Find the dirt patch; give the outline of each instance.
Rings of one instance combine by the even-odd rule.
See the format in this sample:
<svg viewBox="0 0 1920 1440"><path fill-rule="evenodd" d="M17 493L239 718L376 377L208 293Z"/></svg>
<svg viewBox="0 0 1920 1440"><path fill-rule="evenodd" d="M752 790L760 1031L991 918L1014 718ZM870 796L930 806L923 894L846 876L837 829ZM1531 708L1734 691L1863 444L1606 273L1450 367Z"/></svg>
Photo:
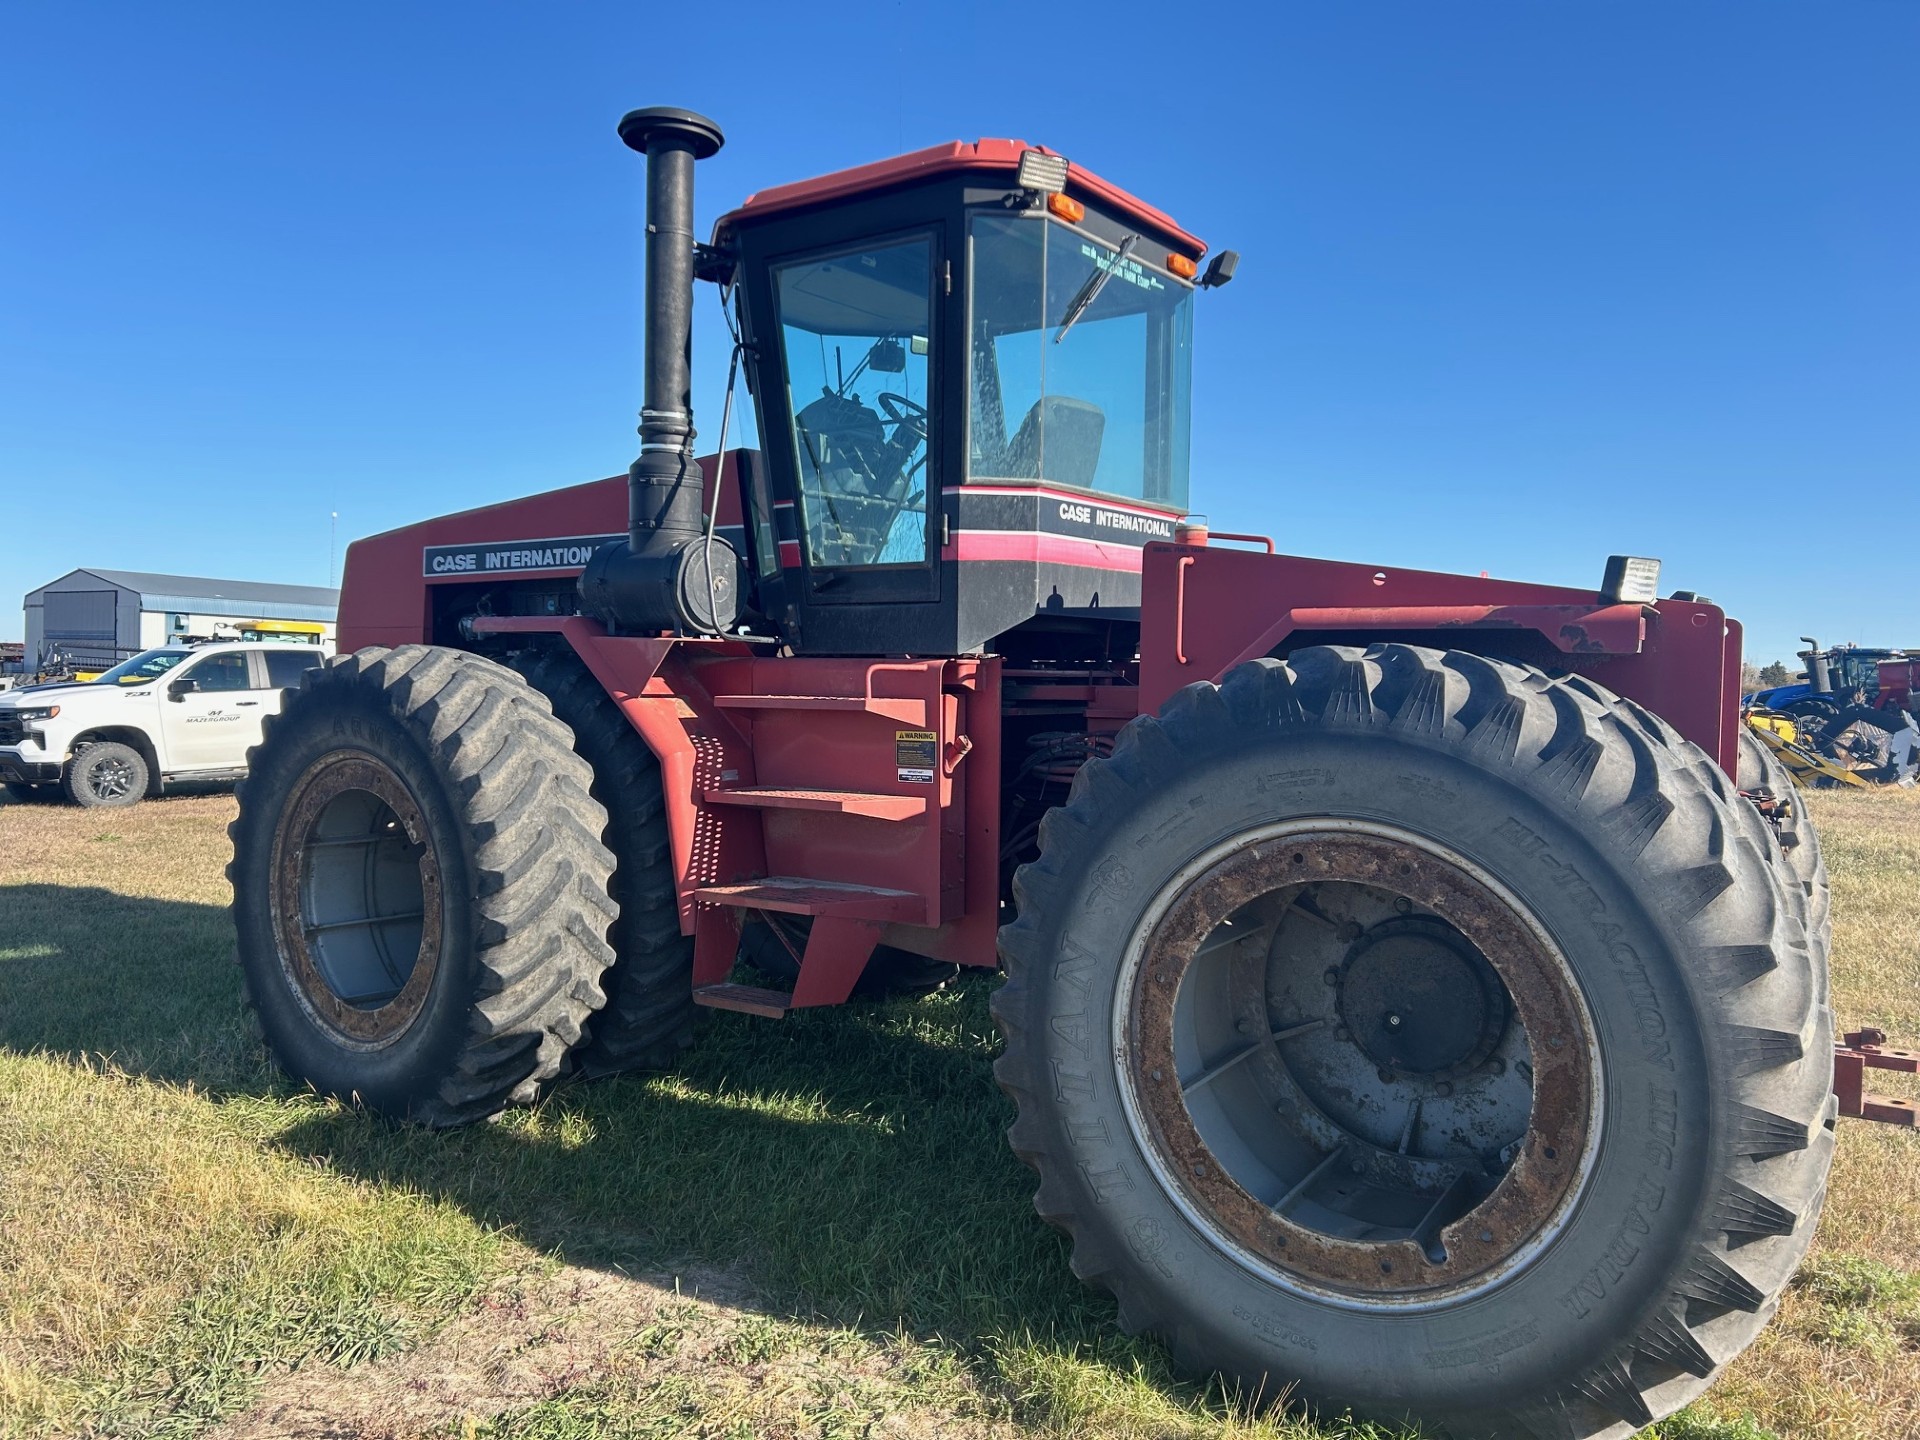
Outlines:
<svg viewBox="0 0 1920 1440"><path fill-rule="evenodd" d="M564 1265L549 1273L505 1281L423 1344L353 1369L314 1364L268 1377L251 1406L209 1433L212 1440L413 1440L433 1436L596 1430L594 1419L616 1416L627 1425L676 1419L690 1432L794 1437L845 1432L834 1421L856 1420L860 1433L897 1440L1018 1435L1004 1416L988 1417L981 1399L958 1374L930 1377L914 1346L771 1318L743 1304L749 1288L736 1277L715 1271L652 1281Z"/></svg>

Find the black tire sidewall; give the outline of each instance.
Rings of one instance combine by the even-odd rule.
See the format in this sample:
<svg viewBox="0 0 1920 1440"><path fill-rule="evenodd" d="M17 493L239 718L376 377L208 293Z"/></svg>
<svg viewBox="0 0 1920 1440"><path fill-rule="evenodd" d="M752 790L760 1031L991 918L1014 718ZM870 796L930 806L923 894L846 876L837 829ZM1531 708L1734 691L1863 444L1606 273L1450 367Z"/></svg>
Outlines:
<svg viewBox="0 0 1920 1440"><path fill-rule="evenodd" d="M243 827L236 837L234 914L245 981L265 1038L284 1069L320 1092L393 1114L409 1114L434 1100L432 1078L446 1075L468 1038L470 1001L477 984L471 902L477 880L471 845L447 798L456 789L412 730L375 695L343 693L339 672L331 672L319 688L327 704L302 704L314 691L294 692L274 725L272 743L255 751L242 796ZM441 875L441 944L438 968L420 1012L405 1032L381 1049L365 1050L334 1042L332 1030L311 1016L282 965L271 909L274 823L288 812L294 786L316 760L338 749L356 751L378 761L399 777L421 810Z"/></svg>
<svg viewBox="0 0 1920 1440"><path fill-rule="evenodd" d="M84 808L123 808L137 803L146 796L152 777L150 767L138 750L117 741L103 741L91 744L69 763L65 787L71 799ZM122 758L134 767L135 782L124 797L102 798L92 788L92 771L107 758Z"/></svg>
<svg viewBox="0 0 1920 1440"><path fill-rule="evenodd" d="M1715 1068L1675 935L1635 891L1631 865L1597 850L1589 830L1524 787L1454 754L1383 736L1318 733L1216 753L1183 752L1175 768L1157 767L1153 790L1080 844L1050 893L1036 953L1075 957L1033 983L1024 1025L1036 1058L1029 1073L1056 1131L1048 1147L1078 1168L1080 1235L1127 1267L1148 1315L1177 1316L1176 1348L1240 1378L1304 1379L1303 1398L1324 1403L1359 1394L1416 1401L1428 1421L1531 1402L1616 1347L1660 1300L1698 1232L1710 1170ZM1374 820L1432 838L1497 878L1560 944L1583 994L1608 1066L1600 1139L1585 1190L1555 1241L1518 1273L1480 1295L1414 1314L1351 1309L1284 1290L1229 1259L1170 1200L1132 1137L1109 1041L1121 959L1152 901L1190 858L1257 826L1329 816Z"/></svg>

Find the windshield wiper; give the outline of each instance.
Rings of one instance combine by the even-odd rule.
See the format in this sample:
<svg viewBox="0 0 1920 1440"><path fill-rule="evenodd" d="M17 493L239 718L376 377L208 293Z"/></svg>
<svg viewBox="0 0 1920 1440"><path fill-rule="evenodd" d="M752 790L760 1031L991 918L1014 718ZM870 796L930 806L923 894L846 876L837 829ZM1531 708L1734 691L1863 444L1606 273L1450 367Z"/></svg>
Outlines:
<svg viewBox="0 0 1920 1440"><path fill-rule="evenodd" d="M1069 305L1055 339L1056 345L1064 340L1067 333L1099 295L1107 282L1130 254L1140 237L1136 234L1129 234L1122 241L1112 260L1103 268L1098 266Z"/></svg>

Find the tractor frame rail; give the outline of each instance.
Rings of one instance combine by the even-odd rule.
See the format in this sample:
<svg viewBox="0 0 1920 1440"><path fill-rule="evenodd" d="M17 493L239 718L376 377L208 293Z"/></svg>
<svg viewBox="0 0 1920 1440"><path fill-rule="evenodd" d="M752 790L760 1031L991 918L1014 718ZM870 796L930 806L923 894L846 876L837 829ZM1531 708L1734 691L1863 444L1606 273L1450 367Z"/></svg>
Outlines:
<svg viewBox="0 0 1920 1440"><path fill-rule="evenodd" d="M1865 1071L1872 1069L1911 1074L1920 1073L1920 1051L1886 1047L1886 1033L1870 1028L1846 1033L1834 1051L1834 1091L1839 1100L1839 1115L1912 1128L1920 1126L1920 1102L1878 1094L1864 1090Z"/></svg>

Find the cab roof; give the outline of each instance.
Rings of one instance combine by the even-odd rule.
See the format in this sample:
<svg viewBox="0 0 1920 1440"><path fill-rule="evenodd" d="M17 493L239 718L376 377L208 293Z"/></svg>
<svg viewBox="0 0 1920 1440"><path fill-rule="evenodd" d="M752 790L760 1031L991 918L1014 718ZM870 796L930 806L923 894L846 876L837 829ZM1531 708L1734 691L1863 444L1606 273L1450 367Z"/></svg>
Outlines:
<svg viewBox="0 0 1920 1440"><path fill-rule="evenodd" d="M716 227L716 235L738 221L756 221L783 212L879 190L948 173L970 171L1016 171L1022 156L1031 149L1050 156L1059 152L1015 139L983 138L972 142L952 141L883 160L755 192L741 206L721 218ZM1172 246L1197 259L1207 250L1204 241L1185 230L1170 216L1075 163L1069 162L1067 188L1156 232Z"/></svg>

